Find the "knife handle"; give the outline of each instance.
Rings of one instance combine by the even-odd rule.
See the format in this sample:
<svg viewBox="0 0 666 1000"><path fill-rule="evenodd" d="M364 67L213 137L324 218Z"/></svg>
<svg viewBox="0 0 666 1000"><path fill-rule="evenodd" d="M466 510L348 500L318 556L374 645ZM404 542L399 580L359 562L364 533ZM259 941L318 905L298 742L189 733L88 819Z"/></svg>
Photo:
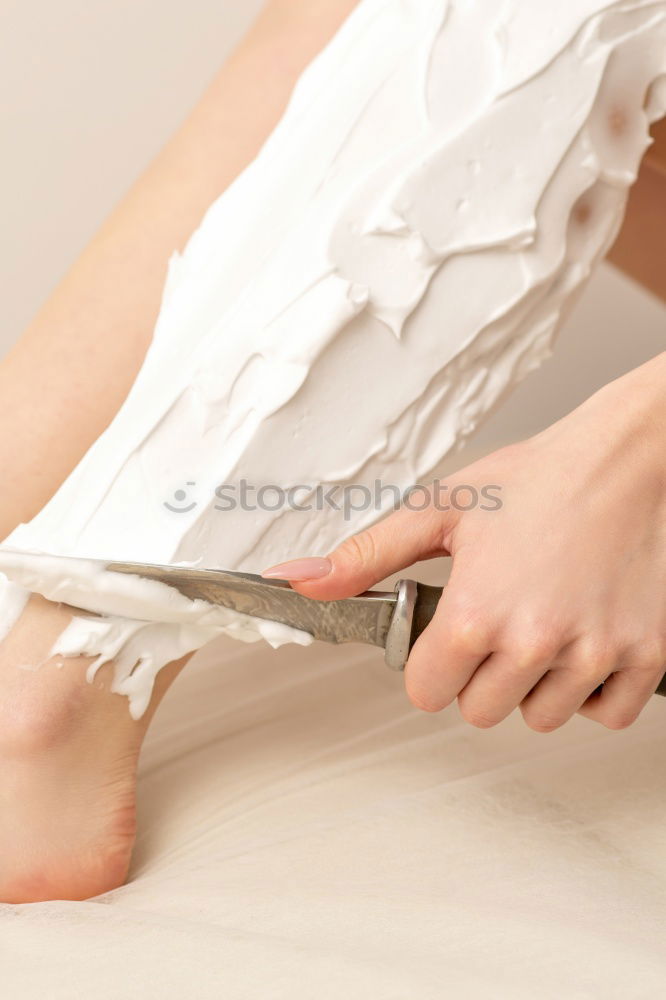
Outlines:
<svg viewBox="0 0 666 1000"><path fill-rule="evenodd" d="M444 588L431 586L411 580L400 580L395 587L398 597L387 637L385 658L388 666L395 670L403 671L411 649L433 619ZM666 697L666 673L654 693Z"/></svg>

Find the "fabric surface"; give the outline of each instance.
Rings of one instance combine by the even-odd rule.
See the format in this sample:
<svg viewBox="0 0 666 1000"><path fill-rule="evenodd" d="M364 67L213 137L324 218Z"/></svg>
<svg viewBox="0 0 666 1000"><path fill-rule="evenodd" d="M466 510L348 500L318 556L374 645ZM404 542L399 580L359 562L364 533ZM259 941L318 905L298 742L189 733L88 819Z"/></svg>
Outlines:
<svg viewBox="0 0 666 1000"><path fill-rule="evenodd" d="M581 718L547 737L526 730L518 714L487 733L464 726L455 707L436 717L419 713L405 700L401 678L387 671L378 652L364 649L244 647L225 639L199 655L173 688L151 731L141 763L139 837L129 884L93 901L0 906L0 984L3 997L57 1000L77 998L248 998L414 1000L452 998L649 998L663 995L666 964L662 948L666 912L665 803L666 700L654 699L635 728L612 734ZM617 350L610 335L600 360Z"/></svg>
<svg viewBox="0 0 666 1000"><path fill-rule="evenodd" d="M146 740L139 780L139 837L129 884L96 900L0 907L0 996L20 1000L183 1000L314 1000L427 1000L492 998L496 1000L651 1000L664 994L663 930L666 920L666 699L654 699L633 728L614 734L580 717L547 737L530 732L517 714L492 731L477 731L463 723L455 707L436 717L419 713L405 700L401 677L386 670L380 652L359 646L268 649L225 640L197 655L167 697ZM563 332L555 358L522 386L475 440L480 453L556 419L601 384L662 348L666 320L664 307L606 267L601 268ZM428 582L441 582L441 561L420 575ZM580 365L583 347L596 364ZM455 460L460 466L477 456L466 453Z"/></svg>
<svg viewBox="0 0 666 1000"><path fill-rule="evenodd" d="M74 997L322 998L563 997L656 997L662 994L666 960L662 953L666 909L665 796L666 701L655 698L636 727L613 734L581 718L549 737L529 732L517 715L490 732L465 726L455 707L436 717L418 713L404 698L401 677L386 670L380 653L360 646L263 649L223 641L203 652L176 684L157 718L141 764L140 831L130 884L95 900L0 907L0 961L4 996L70 1000Z"/></svg>

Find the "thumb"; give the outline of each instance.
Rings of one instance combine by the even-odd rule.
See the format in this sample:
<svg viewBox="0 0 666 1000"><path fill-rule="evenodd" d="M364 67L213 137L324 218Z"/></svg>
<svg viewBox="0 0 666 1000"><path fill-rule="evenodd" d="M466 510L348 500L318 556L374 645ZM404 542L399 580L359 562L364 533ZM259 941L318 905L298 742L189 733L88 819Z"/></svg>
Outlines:
<svg viewBox="0 0 666 1000"><path fill-rule="evenodd" d="M445 540L453 527L454 510L445 513L430 505L424 510L413 510L403 507L368 529L349 538L325 558L300 559L274 566L261 575L268 579L285 579L290 581L294 589L305 596L326 600L335 600L357 595L393 573L401 570L417 561L449 553Z"/></svg>

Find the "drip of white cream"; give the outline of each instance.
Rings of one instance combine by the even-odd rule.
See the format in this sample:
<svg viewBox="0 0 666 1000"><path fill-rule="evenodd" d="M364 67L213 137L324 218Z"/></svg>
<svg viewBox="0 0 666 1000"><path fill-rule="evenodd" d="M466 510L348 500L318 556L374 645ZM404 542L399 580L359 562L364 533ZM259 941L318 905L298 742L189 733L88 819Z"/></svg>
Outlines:
<svg viewBox="0 0 666 1000"><path fill-rule="evenodd" d="M666 112L666 0L562 0L553 6L519 0L363 0L328 46L303 75L281 122L254 162L208 212L183 255L172 260L155 337L132 392L114 421L41 513L6 539L10 549L85 557L257 570L289 556L323 553L380 515L375 507L356 514L351 524L336 510L224 510L215 489L224 484L325 486L385 482L405 490L470 434L506 391L546 357L565 312L618 231L630 187L649 141L648 124ZM37 574L7 551L0 564L12 582L0 596L0 610L5 629L18 617L28 589L97 614L75 617L52 652L116 662L116 690L128 694L135 717L145 710L158 669L221 632L276 642L307 637L203 605L171 619L174 598L146 581L133 580L131 595L98 566L87 579L74 580L57 558L45 561ZM167 508L167 503L183 489L182 514Z"/></svg>

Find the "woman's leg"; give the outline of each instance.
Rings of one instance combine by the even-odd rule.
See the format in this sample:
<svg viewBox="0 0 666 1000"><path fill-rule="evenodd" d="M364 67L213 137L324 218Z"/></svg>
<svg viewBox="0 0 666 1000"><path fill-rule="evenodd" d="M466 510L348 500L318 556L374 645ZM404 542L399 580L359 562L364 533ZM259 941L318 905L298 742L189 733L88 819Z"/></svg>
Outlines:
<svg viewBox="0 0 666 1000"><path fill-rule="evenodd" d="M298 75L353 8L357 0L272 0L185 124L115 212L0 367L0 462L4 470L0 520L1 537L42 508L119 409L145 356L157 314L168 257L185 242L207 208L252 159L280 117ZM59 898L86 898L122 884L127 872L134 836L136 766L141 743L157 704L186 661L176 662L160 673L150 709L138 723L130 719L126 699L101 690L113 665L103 669L95 686L85 683L85 658L46 664L38 672L17 667L41 663L69 618L67 609L34 597L0 651L0 901L22 902Z"/></svg>
<svg viewBox="0 0 666 1000"><path fill-rule="evenodd" d="M3 470L3 490L0 505L0 537L5 537L19 522L31 519L51 496L117 412L131 386L147 350L157 314L169 256L186 242L208 207L251 161L280 117L298 75L338 27L357 0L272 0L245 40L223 68L193 113L119 206L0 367L0 466Z"/></svg>

